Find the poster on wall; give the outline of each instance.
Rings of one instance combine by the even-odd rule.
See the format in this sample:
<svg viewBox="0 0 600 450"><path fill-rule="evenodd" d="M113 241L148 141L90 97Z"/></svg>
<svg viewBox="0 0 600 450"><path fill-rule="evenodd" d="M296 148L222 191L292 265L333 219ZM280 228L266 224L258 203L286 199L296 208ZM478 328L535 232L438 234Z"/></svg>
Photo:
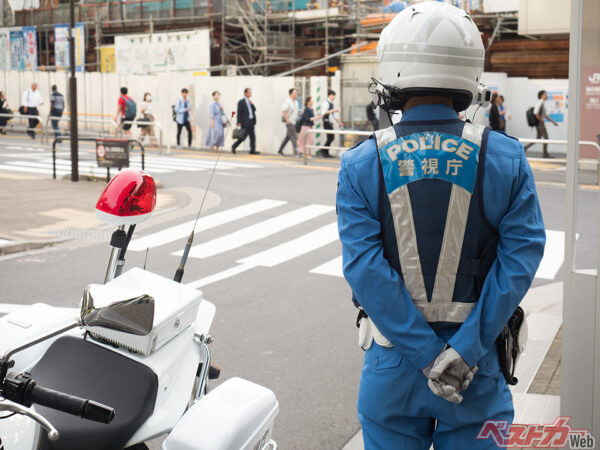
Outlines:
<svg viewBox="0 0 600 450"><path fill-rule="evenodd" d="M111 72L116 72L115 53L115 46L100 46L101 71L106 73Z"/></svg>
<svg viewBox="0 0 600 450"><path fill-rule="evenodd" d="M547 99L545 103L545 108L546 112L551 119L559 123L562 123L566 121L567 105L567 97L568 99L567 91L547 91Z"/></svg>
<svg viewBox="0 0 600 450"><path fill-rule="evenodd" d="M37 69L38 63L37 43L36 28L35 26L29 26L25 27L22 27L23 36L24 40L24 64L26 70L33 70Z"/></svg>
<svg viewBox="0 0 600 450"><path fill-rule="evenodd" d="M10 33L8 29L0 29L0 70L5 71L10 70L11 66L10 53Z"/></svg>
<svg viewBox="0 0 600 450"><path fill-rule="evenodd" d="M11 62L10 66L11 70L25 70L24 45L24 39L22 30L10 30L10 58Z"/></svg>
<svg viewBox="0 0 600 450"><path fill-rule="evenodd" d="M69 70L70 65L69 46L69 24L57 24L54 26L55 40L55 63L58 70ZM76 69L79 72L84 71L85 55L85 39L83 23L76 23L75 27Z"/></svg>
<svg viewBox="0 0 600 450"><path fill-rule="evenodd" d="M210 38L208 28L189 32L156 33L152 35L141 35L115 36L115 43L116 67L118 73L135 74L144 74L169 71L202 71L210 66Z"/></svg>

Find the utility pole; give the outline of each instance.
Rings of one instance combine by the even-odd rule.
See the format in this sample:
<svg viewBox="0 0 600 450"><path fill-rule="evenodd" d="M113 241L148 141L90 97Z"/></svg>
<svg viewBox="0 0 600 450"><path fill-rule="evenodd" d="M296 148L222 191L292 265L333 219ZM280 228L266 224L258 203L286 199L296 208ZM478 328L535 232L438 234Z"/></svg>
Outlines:
<svg viewBox="0 0 600 450"><path fill-rule="evenodd" d="M78 136L77 91L75 45L75 33L74 10L74 0L70 0L70 30L69 43L70 69L69 89L70 111L70 135L71 157L71 181L75 182L79 181L78 164Z"/></svg>

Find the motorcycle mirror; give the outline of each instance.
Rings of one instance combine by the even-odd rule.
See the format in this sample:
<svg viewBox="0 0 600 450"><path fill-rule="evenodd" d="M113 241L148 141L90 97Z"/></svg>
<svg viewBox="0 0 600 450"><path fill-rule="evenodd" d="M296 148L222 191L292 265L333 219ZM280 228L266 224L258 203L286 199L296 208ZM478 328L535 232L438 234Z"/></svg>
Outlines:
<svg viewBox="0 0 600 450"><path fill-rule="evenodd" d="M98 308L94 306L94 300L91 294L90 285L84 291L80 315L81 323L86 326L93 327L101 327L139 336L146 336L151 332L154 321L155 303L154 298L148 295L144 295L116 302L106 306Z"/></svg>
<svg viewBox="0 0 600 450"><path fill-rule="evenodd" d="M134 169L124 169L115 175L110 181L102 193L96 205L96 213L98 218L105 222L116 225L134 225L148 219L156 206L156 187L154 179L148 174L140 170Z"/></svg>

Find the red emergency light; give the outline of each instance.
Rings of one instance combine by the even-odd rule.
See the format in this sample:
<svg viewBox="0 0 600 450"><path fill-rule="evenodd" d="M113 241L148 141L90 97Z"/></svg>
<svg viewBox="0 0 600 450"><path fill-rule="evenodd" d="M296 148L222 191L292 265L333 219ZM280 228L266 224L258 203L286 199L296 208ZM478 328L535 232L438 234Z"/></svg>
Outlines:
<svg viewBox="0 0 600 450"><path fill-rule="evenodd" d="M105 222L118 225L133 225L148 219L156 206L156 187L154 179L143 171L135 169L124 169L114 176L102 193L96 205L96 213L98 218Z"/></svg>

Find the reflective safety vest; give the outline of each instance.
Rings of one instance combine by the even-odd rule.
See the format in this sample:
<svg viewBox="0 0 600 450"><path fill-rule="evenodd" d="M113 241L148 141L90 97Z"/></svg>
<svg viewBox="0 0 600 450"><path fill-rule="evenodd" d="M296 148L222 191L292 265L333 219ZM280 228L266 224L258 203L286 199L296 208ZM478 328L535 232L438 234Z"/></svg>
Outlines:
<svg viewBox="0 0 600 450"><path fill-rule="evenodd" d="M461 323L468 317L480 295L484 280L496 257L498 233L485 216L482 191L487 140L489 128L456 120L422 122L401 122L392 127L374 132L381 169L380 203L384 256L400 275L415 304L429 323Z"/></svg>

